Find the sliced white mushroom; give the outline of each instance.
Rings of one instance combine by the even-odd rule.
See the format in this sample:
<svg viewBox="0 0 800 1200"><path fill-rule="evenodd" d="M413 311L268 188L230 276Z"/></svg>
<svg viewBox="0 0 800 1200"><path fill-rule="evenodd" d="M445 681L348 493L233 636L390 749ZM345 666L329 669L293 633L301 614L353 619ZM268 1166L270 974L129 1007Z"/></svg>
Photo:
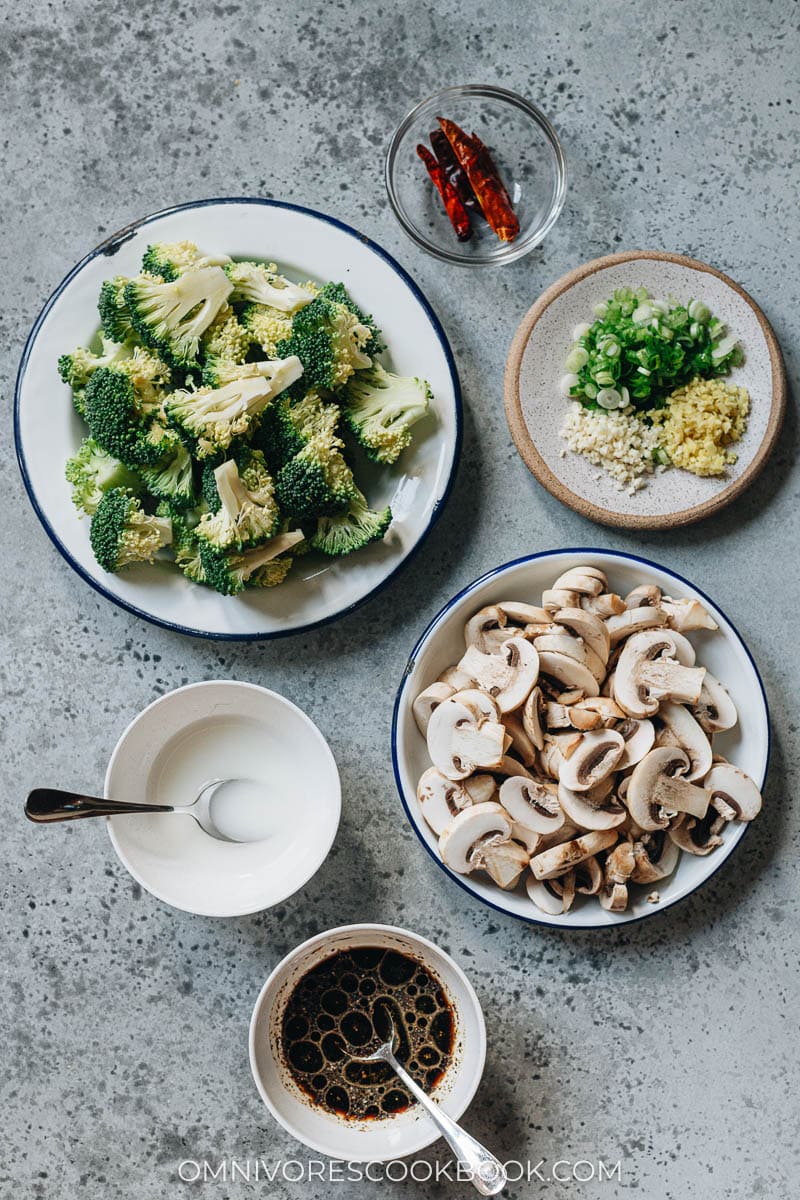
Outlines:
<svg viewBox="0 0 800 1200"><path fill-rule="evenodd" d="M502 611L506 618L515 625L524 627L531 624L549 623L551 614L544 608L515 601L500 601L495 607Z"/></svg>
<svg viewBox="0 0 800 1200"><path fill-rule="evenodd" d="M625 596L625 605L627 609L634 609L642 607L655 606L659 606L662 596L662 590L656 585L643 584L636 587Z"/></svg>
<svg viewBox="0 0 800 1200"><path fill-rule="evenodd" d="M610 636L606 622L594 614L580 608L558 610L554 615L554 622L570 630L576 637L581 638L603 664L607 663L610 651Z"/></svg>
<svg viewBox="0 0 800 1200"><path fill-rule="evenodd" d="M624 752L617 765L617 769L621 771L633 766L640 761L652 748L655 742L656 732L653 723L648 719L639 720L632 718L626 718L614 727L624 740Z"/></svg>
<svg viewBox="0 0 800 1200"><path fill-rule="evenodd" d="M512 740L512 750L518 756L525 766L530 767L536 762L537 748L526 732L522 719L517 713L508 713L503 716L503 723Z"/></svg>
<svg viewBox="0 0 800 1200"><path fill-rule="evenodd" d="M728 763L719 763L711 767L703 782L704 787L711 792L711 804L716 811L728 821L733 819L744 822L752 821L761 810L762 802L761 793L752 779L743 771Z"/></svg>
<svg viewBox="0 0 800 1200"><path fill-rule="evenodd" d="M507 778L500 787L499 801L515 823L535 833L547 835L554 832L564 825L565 817L558 800L556 787L548 782L516 776Z"/></svg>
<svg viewBox="0 0 800 1200"><path fill-rule="evenodd" d="M536 683L539 671L539 656L533 644L521 637L511 637L503 644L497 653L488 655L471 646L467 650L458 667L468 673L496 702L501 713L509 712L522 706Z"/></svg>
<svg viewBox="0 0 800 1200"><path fill-rule="evenodd" d="M685 777L690 781L703 778L712 766L712 749L708 737L686 706L663 700L659 707L658 718L671 733L677 745L684 749L689 757L690 767Z"/></svg>
<svg viewBox="0 0 800 1200"><path fill-rule="evenodd" d="M719 833L725 824L724 818L711 809L715 819L702 821L688 814L681 814L669 827L668 834L671 841L682 850L697 856L706 856L722 844L723 840Z"/></svg>
<svg viewBox="0 0 800 1200"><path fill-rule="evenodd" d="M457 691L473 687L474 680L467 674L454 665L448 668L439 675L437 682L445 683L452 687L453 691Z"/></svg>
<svg viewBox="0 0 800 1200"><path fill-rule="evenodd" d="M582 607L582 598L580 593L570 590L552 588L542 592L542 606L551 617L558 610L565 608Z"/></svg>
<svg viewBox="0 0 800 1200"><path fill-rule="evenodd" d="M559 782L558 793L559 804L566 815L578 828L588 830L603 830L616 829L623 825L628 815L626 808L618 801L611 788L605 785L611 781L606 782L588 792L576 792Z"/></svg>
<svg viewBox="0 0 800 1200"><path fill-rule="evenodd" d="M622 598L615 593L605 593L594 597L588 596L581 597L580 606L586 610L595 614L604 619L621 613L625 611L625 604Z"/></svg>
<svg viewBox="0 0 800 1200"><path fill-rule="evenodd" d="M573 710L579 710L595 714L599 717L602 724L611 724L617 721L625 719L625 714L611 697L601 696L581 699L572 706Z"/></svg>
<svg viewBox="0 0 800 1200"><path fill-rule="evenodd" d="M530 866L535 877L540 880L554 878L563 874L585 860L608 848L617 841L617 832L613 831L595 831L584 834L571 841L557 845L534 856L531 860Z"/></svg>
<svg viewBox="0 0 800 1200"><path fill-rule="evenodd" d="M600 689L598 682L588 667L565 654L545 651L539 654L539 669L542 674L570 688L576 688L581 690L585 696L598 696Z"/></svg>
<svg viewBox="0 0 800 1200"><path fill-rule="evenodd" d="M428 824L437 835L441 834L459 812L472 804L472 799L462 784L446 777L436 767L431 767L422 774L417 787L417 796L423 816Z"/></svg>
<svg viewBox="0 0 800 1200"><path fill-rule="evenodd" d="M454 690L450 685L439 682L435 682L417 695L412 706L412 710L418 729L424 738L427 733L428 724L433 710L444 700L453 695Z"/></svg>
<svg viewBox="0 0 800 1200"><path fill-rule="evenodd" d="M478 688L466 688L452 694L452 700L465 706L480 720L500 721L500 712L498 706L494 699L487 693Z"/></svg>
<svg viewBox="0 0 800 1200"><path fill-rule="evenodd" d="M614 699L629 716L643 718L655 714L662 700L670 699L685 703L697 703L705 674L705 668L685 667L677 661L675 644L668 630L645 630L635 634L627 640L618 661L614 678Z"/></svg>
<svg viewBox="0 0 800 1200"><path fill-rule="evenodd" d="M568 909L564 904L570 900L568 891L565 896L564 890L557 880L539 881L530 873L526 879L526 889L529 899L543 912L555 916L564 914Z"/></svg>
<svg viewBox="0 0 800 1200"><path fill-rule="evenodd" d="M667 831L655 831L651 833L645 833L633 843L635 867L631 877L634 882L644 884L656 882L671 875L677 865L680 853L678 846L668 835Z"/></svg>
<svg viewBox="0 0 800 1200"><path fill-rule="evenodd" d="M477 768L497 768L502 761L504 751L505 729L502 724L490 720L479 721L471 709L449 698L435 708L430 719L427 732L427 746L433 764L450 779L461 780L472 774Z"/></svg>
<svg viewBox="0 0 800 1200"><path fill-rule="evenodd" d="M585 733L579 744L561 766L558 781L573 792L586 792L595 787L614 771L623 753L625 745L622 735L614 730L602 728Z"/></svg>
<svg viewBox="0 0 800 1200"><path fill-rule="evenodd" d="M703 729L708 733L721 732L734 727L738 720L737 710L727 691L716 678L706 671L699 699L696 705L692 706L693 714Z"/></svg>
<svg viewBox="0 0 800 1200"><path fill-rule="evenodd" d="M599 902L604 909L615 912L621 912L626 910L628 902L628 890L627 885L618 883L610 884L604 884L598 894L598 898Z"/></svg>
<svg viewBox="0 0 800 1200"><path fill-rule="evenodd" d="M475 855L489 844L497 844L511 839L511 821L504 809L497 803L490 802L470 806L459 813L441 835L439 841L439 849L443 862L459 874L469 874L476 868Z"/></svg>
<svg viewBox="0 0 800 1200"><path fill-rule="evenodd" d="M557 781L559 777L560 766L564 759L564 757L557 743L551 740L551 735L548 734L543 747L539 753L539 759L540 767L550 779Z"/></svg>
<svg viewBox="0 0 800 1200"><path fill-rule="evenodd" d="M563 825L552 833L540 835L540 842L537 848L536 853L542 852L553 847L573 840L583 832L568 818L566 818Z"/></svg>
<svg viewBox="0 0 800 1200"><path fill-rule="evenodd" d="M530 770L516 758L510 755L504 755L499 764L494 770L496 774L508 777L519 777L530 780L534 778Z"/></svg>
<svg viewBox="0 0 800 1200"><path fill-rule="evenodd" d="M690 640L683 634L670 628L670 635L676 649L675 656L678 662L685 666L694 666L696 662L696 652L694 647Z"/></svg>
<svg viewBox="0 0 800 1200"><path fill-rule="evenodd" d="M496 843L486 842L474 851L472 857L475 867L486 871L496 884L503 890L511 890L517 885L529 863L530 855L524 846L513 840Z"/></svg>
<svg viewBox="0 0 800 1200"><path fill-rule="evenodd" d="M628 610L620 614L609 617L605 622L607 627L612 647L618 645L620 641L634 634L650 628L667 625L667 615L659 608L647 606Z"/></svg>
<svg viewBox="0 0 800 1200"><path fill-rule="evenodd" d="M608 582L604 572L598 568L586 565L581 565L569 569L556 579L552 589L576 592L581 595L597 596L607 590Z"/></svg>
<svg viewBox="0 0 800 1200"><path fill-rule="evenodd" d="M599 892L603 882L603 870L597 858L591 857L584 860L574 868L576 890L577 894L595 895Z"/></svg>
<svg viewBox="0 0 800 1200"><path fill-rule="evenodd" d="M480 610L466 623L464 631L465 643L467 647L474 646L483 653L492 653L495 649L497 644L495 638L488 635L495 635L500 632L503 641L509 635L504 635L507 618L505 613L496 606L489 606Z"/></svg>
<svg viewBox="0 0 800 1200"><path fill-rule="evenodd" d="M473 804L483 803L495 799L498 788L495 778L489 774L474 774L463 781L463 785Z"/></svg>
<svg viewBox="0 0 800 1200"><path fill-rule="evenodd" d="M677 600L664 596L661 602L661 607L668 619L670 627L680 632L703 629L716 630L720 627L700 602L694 599L683 599Z"/></svg>
<svg viewBox="0 0 800 1200"><path fill-rule="evenodd" d="M634 819L643 830L665 829L672 815L680 811L699 818L705 817L711 798L711 792L688 781L685 777L690 765L688 755L679 747L657 747L649 752L634 768L625 798L626 806Z"/></svg>
<svg viewBox="0 0 800 1200"><path fill-rule="evenodd" d="M574 636L564 631L553 634L546 634L536 637L534 644L538 652L561 654L574 659L578 663L588 668L595 680L598 690L606 675L606 665L605 660L601 659L582 638Z"/></svg>
<svg viewBox="0 0 800 1200"><path fill-rule="evenodd" d="M522 721L526 733L537 750L542 750L544 743L544 730L542 726L541 713L543 698L541 688L537 687L533 688L522 709Z"/></svg>

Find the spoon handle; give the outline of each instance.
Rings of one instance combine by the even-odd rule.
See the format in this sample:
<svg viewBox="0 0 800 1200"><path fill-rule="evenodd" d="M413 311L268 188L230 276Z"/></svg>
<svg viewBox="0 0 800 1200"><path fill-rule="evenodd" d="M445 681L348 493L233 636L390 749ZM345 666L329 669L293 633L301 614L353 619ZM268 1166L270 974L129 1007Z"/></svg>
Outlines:
<svg viewBox="0 0 800 1200"><path fill-rule="evenodd" d="M488 1196L497 1195L507 1184L507 1175L503 1166L495 1156L444 1112L416 1083L393 1054L387 1054L386 1059L407 1088L425 1109L460 1162L470 1168L472 1184L481 1195Z"/></svg>
<svg viewBox="0 0 800 1200"><path fill-rule="evenodd" d="M93 797L71 792L47 788L36 788L29 793L25 806L25 814L32 821L38 823L46 823L92 817L109 816L121 813L172 811L167 806L121 802Z"/></svg>

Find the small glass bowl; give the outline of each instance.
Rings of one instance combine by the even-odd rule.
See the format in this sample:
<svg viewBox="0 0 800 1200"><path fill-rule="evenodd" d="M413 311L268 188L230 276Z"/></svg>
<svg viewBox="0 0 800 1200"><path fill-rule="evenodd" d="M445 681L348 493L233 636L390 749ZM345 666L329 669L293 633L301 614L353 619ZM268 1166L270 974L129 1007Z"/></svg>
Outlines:
<svg viewBox="0 0 800 1200"><path fill-rule="evenodd" d="M420 102L401 122L390 141L385 164L385 181L391 207L407 234L423 249L441 259L454 264L472 266L510 263L524 256L542 241L559 216L566 194L566 162L559 139L547 116L531 102L508 90L490 85L471 84L443 89ZM475 132L486 143L507 189L520 222L520 233L512 243L501 242L483 219L473 220L473 235L467 242L458 241L438 194L415 150L420 141L430 148L429 133L438 127L437 116L453 119L468 133Z"/></svg>

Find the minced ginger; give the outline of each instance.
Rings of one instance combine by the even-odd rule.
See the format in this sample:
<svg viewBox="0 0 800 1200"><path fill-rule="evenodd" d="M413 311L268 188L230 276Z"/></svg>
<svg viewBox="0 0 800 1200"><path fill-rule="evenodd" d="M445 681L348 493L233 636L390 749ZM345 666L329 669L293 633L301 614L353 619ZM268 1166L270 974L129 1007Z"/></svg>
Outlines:
<svg viewBox="0 0 800 1200"><path fill-rule="evenodd" d="M705 380L696 378L687 385L674 391L663 409L652 410L648 415L659 432L659 444L666 452L674 465L700 476L714 476L723 474L727 465L736 462L738 455L728 447L740 439L745 430L750 407L748 390L715 379Z"/></svg>

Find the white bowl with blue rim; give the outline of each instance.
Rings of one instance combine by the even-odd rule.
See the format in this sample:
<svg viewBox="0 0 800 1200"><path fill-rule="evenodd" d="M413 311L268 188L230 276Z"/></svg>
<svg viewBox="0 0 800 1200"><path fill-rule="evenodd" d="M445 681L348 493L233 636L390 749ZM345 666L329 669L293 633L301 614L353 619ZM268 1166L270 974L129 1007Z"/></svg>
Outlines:
<svg viewBox="0 0 800 1200"><path fill-rule="evenodd" d="M746 772L763 789L768 766L770 746L769 715L764 687L755 662L740 634L714 601L692 582L664 567L632 554L594 549L564 549L525 556L489 571L454 596L430 622L411 653L396 697L392 729L392 751L395 776L405 813L421 843L443 872L472 897L499 911L536 924L576 928L612 927L656 915L698 889L724 865L747 832L748 825L734 822L724 829L722 845L705 857L682 853L674 874L656 886L661 899L656 905L647 900L648 888L631 888L631 900L625 913L605 911L594 897L579 897L569 914L550 916L532 904L523 887L506 893L479 872L466 876L453 873L441 860L437 837L424 821L416 797L417 780L430 763L426 745L412 714L412 700L446 668L458 661L464 652L464 626L469 617L487 605L512 599L539 604L542 591L568 568L584 563L601 568L608 576L610 589L623 595L641 584L656 584L668 595L699 599L719 625L719 630L692 632L698 664L706 667L729 691L740 717L735 728L714 737L714 749Z"/></svg>
<svg viewBox="0 0 800 1200"><path fill-rule="evenodd" d="M418 548L436 520L448 495L461 447L461 402L456 368L445 333L425 297L406 271L375 242L334 218L296 205L260 199L212 199L189 203L149 216L108 239L76 265L50 297L31 331L20 363L15 394L15 438L21 471L32 504L56 548L85 581L116 604L141 617L180 632L214 638L243 639L270 638L309 629L344 615L386 585ZM117 575L106 573L96 564L89 542L89 521L77 518L63 466L87 434L55 369L59 355L91 342L98 331L97 299L102 281L117 274L136 274L149 242L192 240L209 252L276 261L289 278L343 281L360 307L374 315L388 348L387 365L398 372L427 378L434 394L430 414L415 427L415 441L392 468L369 468L365 489L372 507L391 505L394 519L386 539L346 558L332 561L313 554L296 562L287 581L278 588L248 591L236 597L224 597L188 581L170 564L138 564Z"/></svg>

